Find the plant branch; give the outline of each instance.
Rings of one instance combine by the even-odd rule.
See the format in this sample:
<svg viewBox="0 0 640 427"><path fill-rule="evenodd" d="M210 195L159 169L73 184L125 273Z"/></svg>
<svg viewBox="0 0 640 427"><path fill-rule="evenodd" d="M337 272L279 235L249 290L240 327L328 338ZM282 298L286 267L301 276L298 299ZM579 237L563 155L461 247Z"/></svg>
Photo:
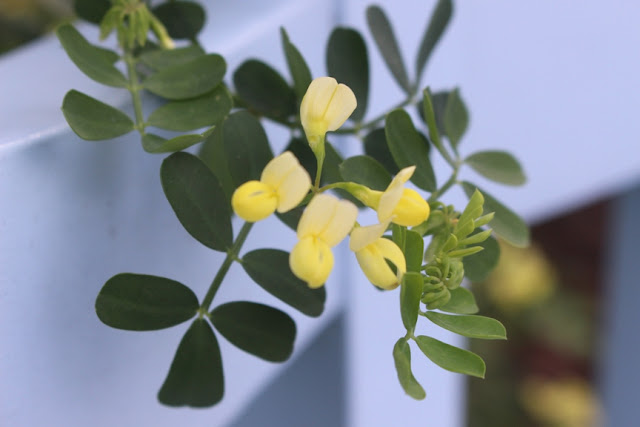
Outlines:
<svg viewBox="0 0 640 427"><path fill-rule="evenodd" d="M251 229L254 223L249 222L245 222L237 236L231 248L227 252L225 259L217 272L209 289L201 305L201 310L208 311L209 308L225 276L234 260L237 260L239 252Z"/></svg>
<svg viewBox="0 0 640 427"><path fill-rule="evenodd" d="M142 104L140 94L140 90L141 88L136 70L136 60L130 51L126 51L124 59L127 65L127 69L129 81L128 89L131 94L135 113L136 127L140 134L144 134L146 123L145 125L142 109Z"/></svg>

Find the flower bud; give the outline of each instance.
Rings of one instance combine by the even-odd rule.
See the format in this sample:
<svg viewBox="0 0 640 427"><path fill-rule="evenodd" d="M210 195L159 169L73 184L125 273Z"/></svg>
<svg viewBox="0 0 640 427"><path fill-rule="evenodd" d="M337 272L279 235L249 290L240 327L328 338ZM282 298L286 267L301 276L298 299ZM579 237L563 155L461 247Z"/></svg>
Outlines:
<svg viewBox="0 0 640 427"><path fill-rule="evenodd" d="M301 122L310 145L315 152L316 146L322 142L327 131L333 131L339 128L355 110L357 103L355 96L350 88L343 84L338 84L334 78L328 77L321 77L313 80L309 86L301 102L300 111Z"/></svg>

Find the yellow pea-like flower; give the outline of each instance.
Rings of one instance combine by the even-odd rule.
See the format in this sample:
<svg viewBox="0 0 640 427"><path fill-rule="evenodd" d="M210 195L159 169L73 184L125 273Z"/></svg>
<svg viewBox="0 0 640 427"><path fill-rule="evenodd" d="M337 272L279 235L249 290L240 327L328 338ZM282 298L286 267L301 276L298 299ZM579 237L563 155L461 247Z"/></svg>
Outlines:
<svg viewBox="0 0 640 427"><path fill-rule="evenodd" d="M308 173L291 152L287 151L271 160L265 167L261 175L260 181L253 180L245 183L238 187L234 193L231 201L234 212L245 221L254 222L264 219L276 211L280 213L286 212L297 206L307 194L311 185L311 179Z"/></svg>
<svg viewBox="0 0 640 427"><path fill-rule="evenodd" d="M415 165L401 169L384 192L372 190L364 186L352 183L348 183L344 188L366 205L376 210L378 215L378 220L382 223L390 219L393 223L404 226L415 226L420 224L426 220L430 213L430 208L428 203L414 190L403 187L404 185L411 177L415 170Z"/></svg>
<svg viewBox="0 0 640 427"><path fill-rule="evenodd" d="M353 91L346 85L337 83L336 79L329 77L320 77L313 80L309 86L301 102L300 111L301 122L309 143L313 149L324 140L325 134L329 131L335 131L346 121L356 108L357 102Z"/></svg>
<svg viewBox="0 0 640 427"><path fill-rule="evenodd" d="M353 227L357 217L357 209L354 204L348 201L339 199L329 194L319 194L313 198L303 213L297 228L297 236L299 240L292 250L289 259L290 268L295 275L302 280L306 281L310 288L316 288L322 286L326 281L333 267L334 260L331 248L335 246L346 237Z"/></svg>
<svg viewBox="0 0 640 427"><path fill-rule="evenodd" d="M394 289L399 285L406 270L406 263L404 255L402 251L395 242L382 237L390 222L390 219L383 223L364 227L357 227L351 232L350 243L350 249L355 252L357 261L368 280L377 287L388 290ZM395 274L387 263L388 259L396 268Z"/></svg>

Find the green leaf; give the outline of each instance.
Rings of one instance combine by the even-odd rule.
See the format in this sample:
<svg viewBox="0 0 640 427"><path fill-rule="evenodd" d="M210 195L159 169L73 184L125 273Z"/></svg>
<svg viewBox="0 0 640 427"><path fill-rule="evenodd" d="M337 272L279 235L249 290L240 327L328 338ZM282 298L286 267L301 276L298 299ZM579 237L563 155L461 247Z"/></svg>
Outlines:
<svg viewBox="0 0 640 427"><path fill-rule="evenodd" d="M422 386L416 380L411 370L411 353L410 348L405 338L400 338L393 347L393 355L398 378L399 381L405 392L414 399L421 400L425 398L426 394Z"/></svg>
<svg viewBox="0 0 640 427"><path fill-rule="evenodd" d="M205 55L205 51L198 45L192 45L173 49L156 49L147 51L140 55L139 61L153 70L159 70L168 67L183 64Z"/></svg>
<svg viewBox="0 0 640 427"><path fill-rule="evenodd" d="M74 0L74 13L80 18L95 24L100 24L104 16L111 7L112 5L110 0Z"/></svg>
<svg viewBox="0 0 640 427"><path fill-rule="evenodd" d="M478 313L479 309L476 303L473 293L467 289L462 287L458 287L450 291L451 298L445 305L438 308L439 310L451 313L460 314L473 314Z"/></svg>
<svg viewBox="0 0 640 427"><path fill-rule="evenodd" d="M247 104L249 108L263 115L283 120L296 114L296 107L295 94L281 75L274 69L268 65L260 61L251 59L244 62L237 68L233 75L233 80L239 97Z"/></svg>
<svg viewBox="0 0 640 427"><path fill-rule="evenodd" d="M187 62L163 68L148 77L143 83L144 88L157 95L170 99L184 99L196 97L211 91L221 82L226 70L226 64L224 60L220 55L213 54L199 56Z"/></svg>
<svg viewBox="0 0 640 427"><path fill-rule="evenodd" d="M381 164L376 161L373 157L362 155L348 158L339 165L340 173L345 181L355 182L366 186L374 190L383 191L387 188L391 181L391 177Z"/></svg>
<svg viewBox="0 0 640 427"><path fill-rule="evenodd" d="M416 60L416 80L419 81L426 65L435 47L445 30L451 18L453 10L453 5L451 0L440 0L433 12L429 23L421 42Z"/></svg>
<svg viewBox="0 0 640 427"><path fill-rule="evenodd" d="M291 271L289 265L289 253L275 249L258 249L245 254L242 259L242 265L249 276L260 286L272 295L295 308L304 314L313 317L317 317L323 312L326 296L325 287L314 289L309 288L306 283L295 276Z"/></svg>
<svg viewBox="0 0 640 427"><path fill-rule="evenodd" d="M429 132L429 136L434 145L442 152L444 149L440 137L441 132L438 125L435 114L436 114L435 107L430 93L430 89L427 87L423 92L423 96L422 107L423 117L428 127Z"/></svg>
<svg viewBox="0 0 640 427"><path fill-rule="evenodd" d="M491 237L477 245L484 247L484 250L478 253L463 259L465 275L470 281L476 283L484 281L489 275L492 270L497 266L500 256L500 248L495 238Z"/></svg>
<svg viewBox="0 0 640 427"><path fill-rule="evenodd" d="M529 245L530 239L529 230L525 222L516 214L498 201L486 192L475 185L465 181L462 184L464 190L468 197L471 197L476 188L482 193L485 199L484 208L484 213L486 214L491 212L495 213L494 219L490 222L491 226L498 235L516 247L525 247Z"/></svg>
<svg viewBox="0 0 640 427"><path fill-rule="evenodd" d="M71 24L64 24L57 29L56 33L63 47L72 61L85 75L94 80L105 85L115 87L127 87L127 80L123 74L115 67L103 48L99 48L90 44Z"/></svg>
<svg viewBox="0 0 640 427"><path fill-rule="evenodd" d="M75 90L71 90L65 95L62 106L62 111L67 121L74 132L80 137L86 140L102 140L111 139L126 134L134 129L134 124L128 116L119 110L97 100L89 96Z"/></svg>
<svg viewBox="0 0 640 427"><path fill-rule="evenodd" d="M224 85L220 85L211 92L199 97L187 100L170 102L160 107L151 113L147 121L148 125L170 130L179 131L188 131L212 125L221 121L230 111L233 105L231 97L227 89Z"/></svg>
<svg viewBox="0 0 640 427"><path fill-rule="evenodd" d="M481 175L491 180L504 184L517 186L522 185L526 182L526 178L518 161L510 154L504 151L481 151L472 154L464 160L472 169Z"/></svg>
<svg viewBox="0 0 640 427"><path fill-rule="evenodd" d="M225 251L232 246L233 236L229 206L221 201L226 200L222 187L215 176L203 162L193 155L183 152L178 152L169 156L163 161L160 171L162 186L166 196L183 227L197 240L209 248L219 251Z"/></svg>
<svg viewBox="0 0 640 427"><path fill-rule="evenodd" d="M238 111L228 116L222 124L222 129L226 159L235 187L251 180L259 180L263 169L273 156L266 134L259 120L247 111Z"/></svg>
<svg viewBox="0 0 640 427"><path fill-rule="evenodd" d="M215 308L211 313L211 319L214 326L223 336L236 346L256 356L268 361L277 362L282 362L288 359L292 352L296 334L296 325L289 315L275 308L266 305L243 301L224 304Z"/></svg>
<svg viewBox="0 0 640 427"><path fill-rule="evenodd" d="M447 137L448 137L453 147L457 147L468 126L469 118L467 109L459 93L459 91L456 87L449 95L444 113L443 122Z"/></svg>
<svg viewBox="0 0 640 427"><path fill-rule="evenodd" d="M205 11L199 4L189 1L173 1L166 2L152 9L152 13L163 23L171 37L175 39L194 39L201 30L204 25L205 19Z"/></svg>
<svg viewBox="0 0 640 427"><path fill-rule="evenodd" d="M440 91L438 92L429 93L430 97L432 111L433 111L436 128L440 135L446 136L446 131L444 127L443 119L450 91ZM417 111L422 121L427 125L427 121L425 115L425 110L424 99L417 104Z"/></svg>
<svg viewBox="0 0 640 427"><path fill-rule="evenodd" d="M213 406L223 399L224 391L224 378L221 355L217 340L209 324L203 318L198 318L192 324L183 337L179 345L167 376L158 394L159 402L169 406L187 406L200 408Z"/></svg>
<svg viewBox="0 0 640 427"><path fill-rule="evenodd" d="M342 157L329 141L325 141L325 158L322 170L322 183L326 184L343 181L342 177L340 173L340 165L343 161ZM313 177L315 175L310 175Z"/></svg>
<svg viewBox="0 0 640 427"><path fill-rule="evenodd" d="M417 320L419 309L420 299L422 295L423 283L423 278L421 274L417 272L407 272L403 277L401 287L400 297L401 315L403 323L406 329L410 331L414 330Z"/></svg>
<svg viewBox="0 0 640 427"><path fill-rule="evenodd" d="M231 198L235 189L227 161L224 146L223 129L222 125L218 125L213 130L205 139L201 147L199 154L200 159L205 163L218 179L223 189L227 201L227 205L230 210L231 204Z"/></svg>
<svg viewBox="0 0 640 427"><path fill-rule="evenodd" d="M95 304L96 313L103 323L114 328L138 331L143 331L163 329L182 323L196 315L199 305L197 297L190 288L176 281L162 277L127 273L123 273L114 276L107 281L98 294Z"/></svg>
<svg viewBox="0 0 640 427"><path fill-rule="evenodd" d="M428 311L425 316L430 320L437 325L445 329L466 337L484 339L506 339L506 331L503 325L497 320L489 317L470 315L450 315Z"/></svg>
<svg viewBox="0 0 640 427"><path fill-rule="evenodd" d="M409 96L412 91L405 65L391 25L383 10L378 6L374 5L368 7L366 12L368 27L385 62L394 77L396 81Z"/></svg>
<svg viewBox="0 0 640 427"><path fill-rule="evenodd" d="M422 265L424 249L424 241L422 236L415 231L407 230L405 236L405 246L404 251L407 267L407 271L420 273Z"/></svg>
<svg viewBox="0 0 640 427"><path fill-rule="evenodd" d="M425 336L418 336L415 340L422 352L433 362L444 369L454 372L460 373L477 377L484 378L486 367L484 362L480 357L473 353L442 342L431 337Z"/></svg>
<svg viewBox="0 0 640 427"><path fill-rule="evenodd" d="M281 36L283 48L288 66L290 72L294 82L294 91L299 101L301 101L306 92L306 91L312 80L312 76L308 66L300 52L291 42L284 28L281 28Z"/></svg>
<svg viewBox="0 0 640 427"><path fill-rule="evenodd" d="M276 215L281 222L282 222L293 231L296 232L299 221L306 206L299 206L295 208L288 211L284 213L280 213L276 212Z"/></svg>
<svg viewBox="0 0 640 427"><path fill-rule="evenodd" d="M385 130L386 138L389 149L398 167L402 168L415 165L416 169L411 179L415 185L427 191L432 192L436 190L436 178L429 157L429 152L428 145L420 134L416 130L410 117L407 112L401 109L396 109L387 115Z"/></svg>
<svg viewBox="0 0 640 427"><path fill-rule="evenodd" d="M336 79L340 83L346 84L355 94L357 101L357 106L351 117L352 121L359 122L364 118L367 107L369 91L369 72L368 57L366 45L360 33L355 30L346 28L335 28L332 33L329 40L326 53L326 61L328 74Z"/></svg>
<svg viewBox="0 0 640 427"><path fill-rule="evenodd" d="M395 175L400 170L394 161L388 146L384 128L378 128L367 134L364 140L364 152L378 161L391 175Z"/></svg>
<svg viewBox="0 0 640 427"><path fill-rule="evenodd" d="M142 137L142 145L145 151L152 153L166 153L179 151L183 150L204 140L203 136L199 134L195 134L181 135L170 139L166 139L154 134L146 133Z"/></svg>

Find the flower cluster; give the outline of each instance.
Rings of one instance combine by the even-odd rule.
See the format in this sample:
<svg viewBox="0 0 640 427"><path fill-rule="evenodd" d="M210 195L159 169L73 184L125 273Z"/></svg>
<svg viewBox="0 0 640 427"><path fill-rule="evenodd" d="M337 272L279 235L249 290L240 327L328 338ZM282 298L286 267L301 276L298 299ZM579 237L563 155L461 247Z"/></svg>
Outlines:
<svg viewBox="0 0 640 427"><path fill-rule="evenodd" d="M405 227L420 225L428 218L430 211L428 203L414 190L404 187L415 171L415 166L404 168L396 176L385 191L376 191L355 183L344 183L343 187L366 205L377 212L379 223L362 227L356 222L358 210L352 202L324 193L324 189L312 185L310 176L291 152L284 152L266 165L259 181L249 181L239 187L232 196L232 207L238 216L249 222L254 222L264 219L276 211L284 213L298 206L311 191L313 196L304 210L297 228L298 241L291 251L289 261L292 272L313 288L321 287L329 276L334 264L334 259L331 248L338 244L350 233L350 248L355 254L359 265L370 282L383 289L394 289L399 285L406 270L405 256L397 244L383 236L392 222ZM325 136L327 132L338 129L356 108L356 99L351 89L329 77L321 77L312 81L301 103L301 122L308 141L319 162L323 161Z"/></svg>

